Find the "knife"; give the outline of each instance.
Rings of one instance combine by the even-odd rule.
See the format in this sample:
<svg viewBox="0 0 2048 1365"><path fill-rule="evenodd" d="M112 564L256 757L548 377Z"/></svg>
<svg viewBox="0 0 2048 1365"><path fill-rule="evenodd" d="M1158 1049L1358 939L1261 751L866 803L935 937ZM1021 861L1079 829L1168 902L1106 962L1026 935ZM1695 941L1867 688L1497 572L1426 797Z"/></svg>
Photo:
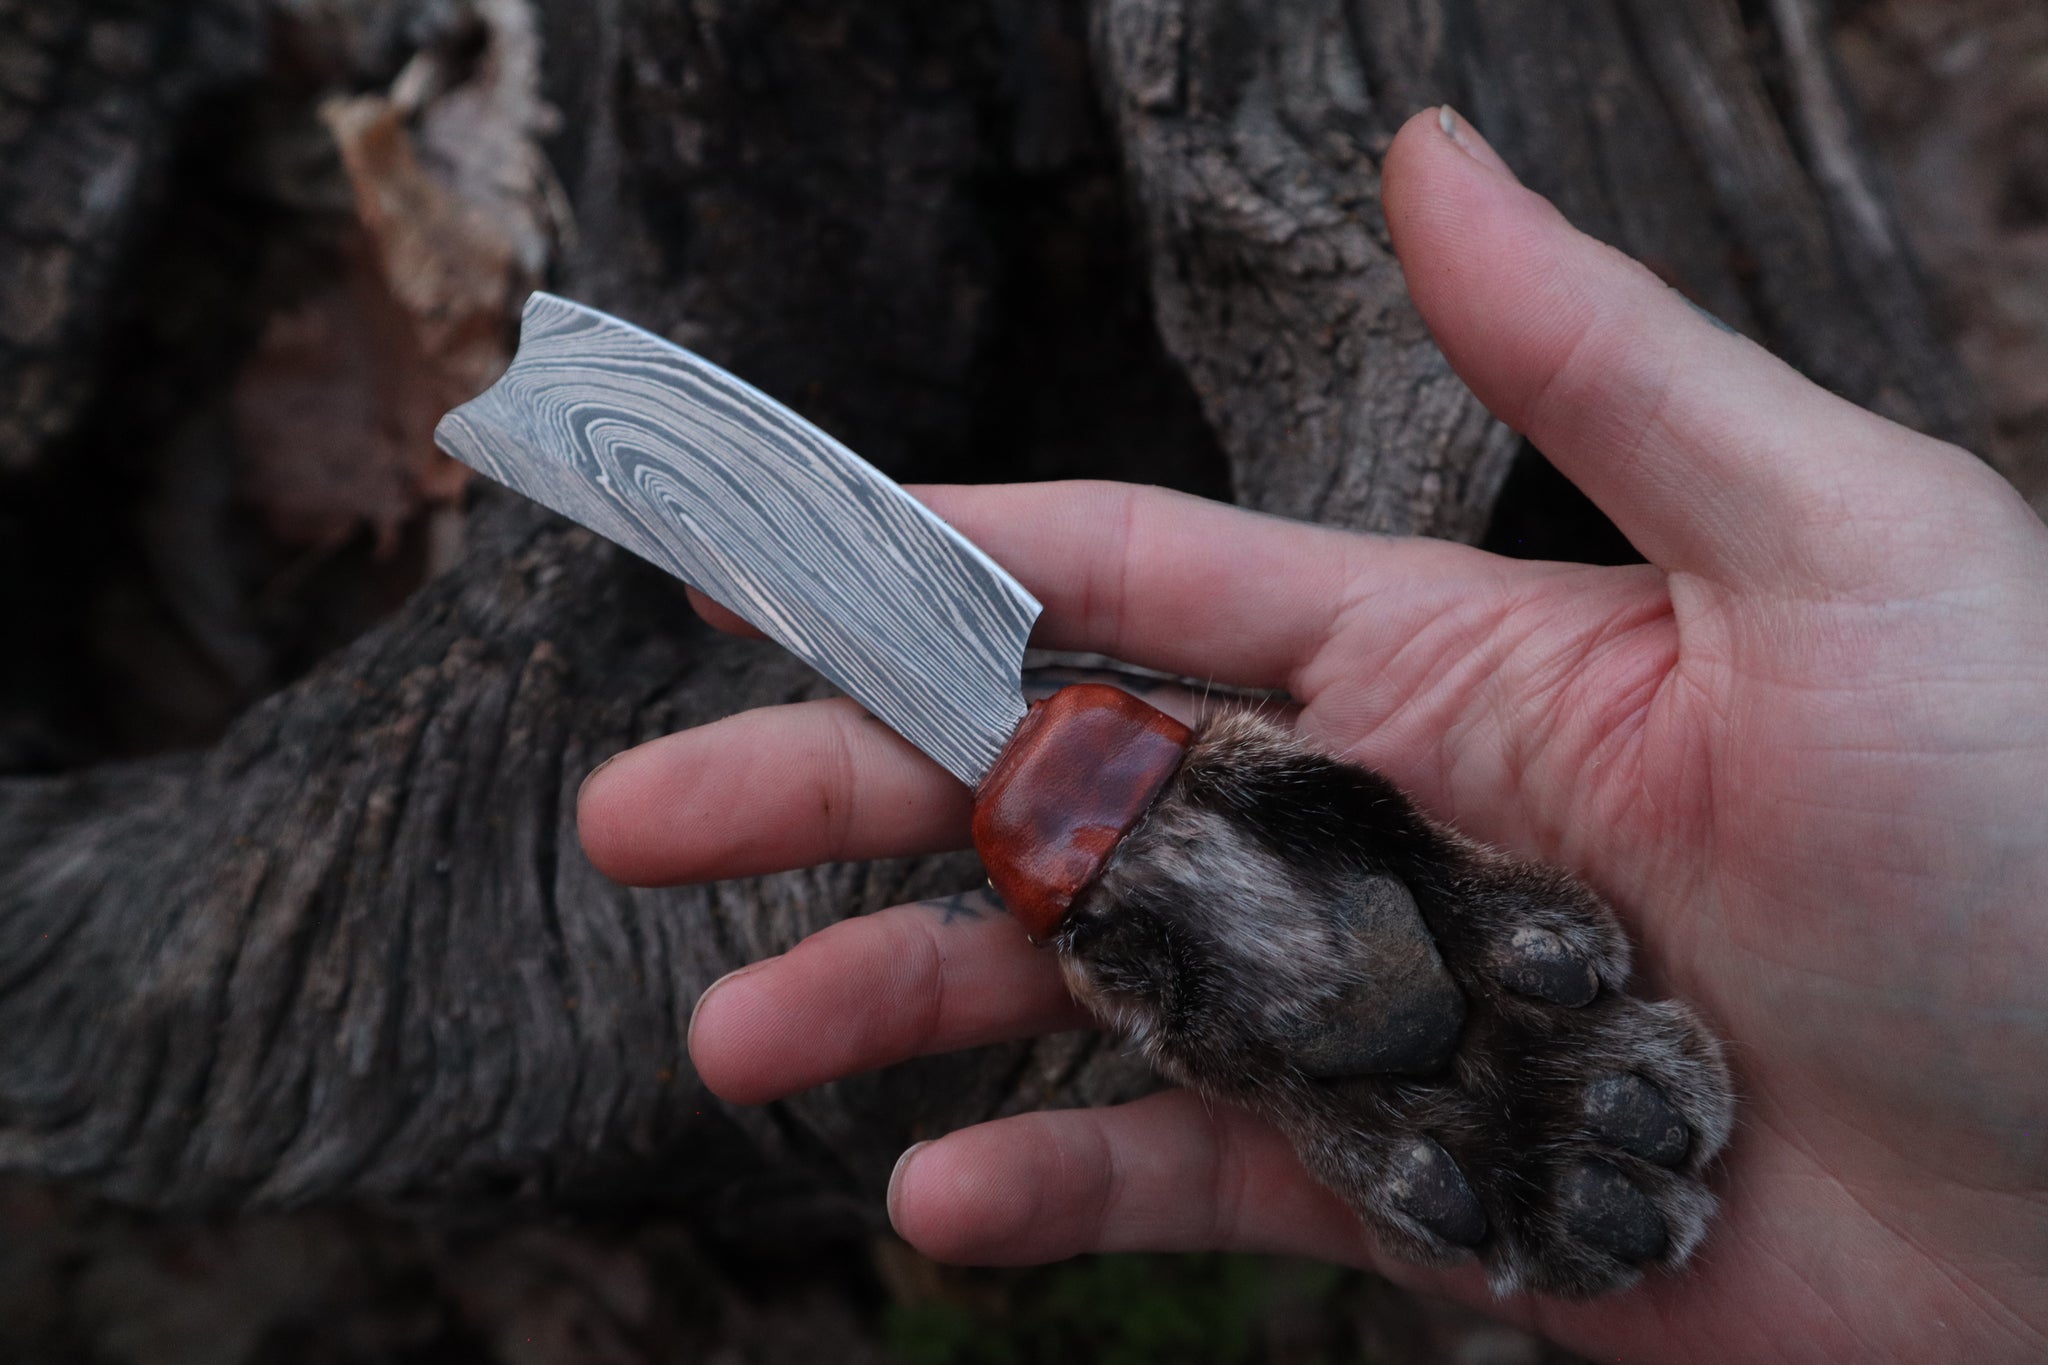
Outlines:
<svg viewBox="0 0 2048 1365"><path fill-rule="evenodd" d="M663 338L570 300L537 292L526 303L517 357L494 387L444 417L435 438L445 452L699 588L801 658L974 791L972 834L993 888L1035 942L1051 946L1076 997L1173 1080L1264 1113L1289 1135L1309 1172L1344 1198L1396 1253L1437 1265L1477 1256L1500 1292L1524 1286L1580 1295L1632 1284L1646 1266L1680 1266L1703 1237L1715 1200L1700 1179L1729 1133L1730 1085L1718 1042L1685 1005L1628 996L1629 948L1610 909L1571 877L1479 845L1427 818L1382 776L1310 750L1271 719L1240 710L1187 726L1118 687L1081 682L1026 706L1022 654L1042 605L993 560L840 442L754 387Z"/></svg>

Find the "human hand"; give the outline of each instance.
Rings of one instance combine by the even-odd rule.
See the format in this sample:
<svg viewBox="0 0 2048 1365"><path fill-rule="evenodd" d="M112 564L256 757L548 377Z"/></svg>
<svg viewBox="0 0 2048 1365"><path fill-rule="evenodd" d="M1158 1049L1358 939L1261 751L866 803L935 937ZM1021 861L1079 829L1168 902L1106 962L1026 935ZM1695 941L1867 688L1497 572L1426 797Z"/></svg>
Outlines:
<svg viewBox="0 0 2048 1365"><path fill-rule="evenodd" d="M1574 869L1620 908L1658 984L1697 1005L1730 1040L1745 1104L1722 1184L1726 1212L1691 1268L1594 1304L1520 1299L1493 1307L1580 1350L1686 1358L1981 1359L2038 1355L2048 1320L2048 1082L2048 816L2048 530L1977 460L1829 397L1749 342L1716 329L1638 266L1573 231L1461 126L1454 142L1428 113L1404 128L1385 164L1386 207L1415 299L1462 377L1603 507L1652 563L1617 569L1509 562L1457 545L1341 534L1148 490L1093 485L931 490L931 504L1047 603L1039 641L1295 696L1304 738L1393 777L1428 810L1479 837ZM942 1260L1030 1262L1101 1249L1229 1247L1314 1254L1484 1302L1478 1276L1385 1263L1345 1208L1306 1177L1279 1136L1248 1116L1169 1093L1117 1109L1023 1115L920 1146L892 1180L890 1211L904 1237ZM673 882L963 846L969 798L959 785L847 702L760 711L642 746L590 781L580 813L597 866L630 882ZM1051 962L1002 917L946 924L926 907L903 907L837 925L707 993L690 1040L701 1077L727 1099L754 1103L906 1057L1082 1024Z"/></svg>

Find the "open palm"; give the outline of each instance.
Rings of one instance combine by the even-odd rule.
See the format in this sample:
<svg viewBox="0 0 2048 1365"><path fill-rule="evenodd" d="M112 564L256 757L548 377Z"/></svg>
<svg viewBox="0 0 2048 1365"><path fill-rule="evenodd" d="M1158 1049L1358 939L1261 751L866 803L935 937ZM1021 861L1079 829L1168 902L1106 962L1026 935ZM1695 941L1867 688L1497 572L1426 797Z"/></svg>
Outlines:
<svg viewBox="0 0 2048 1365"><path fill-rule="evenodd" d="M1572 868L1626 916L1651 985L1692 1000L1729 1040L1744 1105L1722 1183L1726 1213L1691 1269L1591 1305L1520 1299L1497 1308L1585 1351L1707 1360L2032 1358L2048 1337L2048 530L1975 459L1847 405L1698 315L1637 265L1576 233L1461 124L1448 136L1432 111L1405 128L1386 161L1387 211L1416 300L1461 376L1597 500L1652 562L1618 569L1511 562L1452 544L1346 535L1160 492L1107 485L928 490L931 503L1047 602L1039 641L1295 696L1311 743L1385 772L1432 812L1480 837ZM1383 1264L1344 1207L1305 1178L1284 1141L1254 1119L1171 1093L1117 1109L1022 1115L917 1147L891 1183L891 1213L906 1238L940 1258L1023 1263L1100 1249L1230 1247L1315 1253L1483 1301L1480 1277ZM964 845L968 797L940 770L845 702L757 712L645 746L606 768L582 797L585 844L600 867L631 882L668 882ZM717 986L695 1020L691 1050L707 1085L753 1102L908 1056L1076 1025L1053 963L1000 918L952 925L916 906L844 923ZM693 808L685 791L720 791L718 810Z"/></svg>

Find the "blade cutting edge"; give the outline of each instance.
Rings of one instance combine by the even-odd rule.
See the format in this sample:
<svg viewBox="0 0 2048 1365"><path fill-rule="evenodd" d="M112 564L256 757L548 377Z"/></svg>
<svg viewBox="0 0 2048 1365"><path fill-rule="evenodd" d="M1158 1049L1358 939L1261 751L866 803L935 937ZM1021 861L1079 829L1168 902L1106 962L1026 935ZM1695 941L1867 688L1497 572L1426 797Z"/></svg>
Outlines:
<svg viewBox="0 0 2048 1365"><path fill-rule="evenodd" d="M987 772L1025 715L1020 673L1025 643L1042 606L1015 579L886 476L806 419L704 359L638 327L557 296L535 292L525 306L519 352L498 384L442 418L435 440L448 454L683 579L733 610L807 663L971 787Z"/></svg>

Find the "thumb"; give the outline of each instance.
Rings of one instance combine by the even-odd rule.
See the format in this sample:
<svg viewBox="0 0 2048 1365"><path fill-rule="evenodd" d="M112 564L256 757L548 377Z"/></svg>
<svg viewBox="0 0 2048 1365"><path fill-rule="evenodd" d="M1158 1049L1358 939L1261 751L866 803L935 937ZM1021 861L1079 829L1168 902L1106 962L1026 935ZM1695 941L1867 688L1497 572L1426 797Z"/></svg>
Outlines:
<svg viewBox="0 0 2048 1365"><path fill-rule="evenodd" d="M1418 114L1401 130L1385 161L1384 197L1389 224L1414 299L1453 366L1491 410L1530 439L1598 504L1654 564L1741 587L1796 586L1882 570L1864 561L1855 524L1875 500L1925 505L1929 482L1968 465L1971 477L1996 482L1972 457L1864 411L1811 383L1761 347L1713 322L1634 260L1574 229L1549 202L1521 185L1475 129L1446 107Z"/></svg>

